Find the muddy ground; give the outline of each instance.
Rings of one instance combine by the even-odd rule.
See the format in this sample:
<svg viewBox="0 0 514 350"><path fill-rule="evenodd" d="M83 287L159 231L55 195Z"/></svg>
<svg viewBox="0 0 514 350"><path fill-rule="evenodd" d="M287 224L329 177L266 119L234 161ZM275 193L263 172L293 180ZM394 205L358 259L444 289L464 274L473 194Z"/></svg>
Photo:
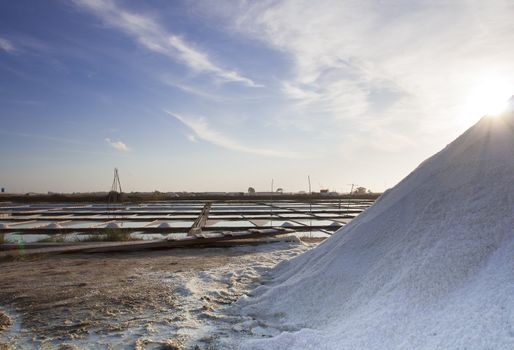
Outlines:
<svg viewBox="0 0 514 350"><path fill-rule="evenodd" d="M134 349L171 349L196 348L187 342L196 329L201 328L204 321L215 320L215 310L229 304L258 284L261 275L279 262L297 255L313 246L309 244L276 243L258 247L232 248L182 249L111 254L80 254L52 256L0 263L0 350L12 348L73 349L79 348Z"/></svg>

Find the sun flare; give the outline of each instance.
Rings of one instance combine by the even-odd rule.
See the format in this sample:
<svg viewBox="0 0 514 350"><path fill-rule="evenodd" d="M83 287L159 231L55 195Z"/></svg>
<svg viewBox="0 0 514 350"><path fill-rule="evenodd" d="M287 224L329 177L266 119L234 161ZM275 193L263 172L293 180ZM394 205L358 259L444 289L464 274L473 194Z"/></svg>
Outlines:
<svg viewBox="0 0 514 350"><path fill-rule="evenodd" d="M472 92L469 96L467 105L470 115L481 116L487 115L492 116L497 116L507 109L509 98L514 94L514 84L504 79L497 77L487 77L479 80Z"/></svg>
<svg viewBox="0 0 514 350"><path fill-rule="evenodd" d="M497 75L488 75L478 78L474 83L464 99L459 120L459 124L468 127L476 122L483 116L496 117L500 115L509 108L509 99L514 93L514 81Z"/></svg>

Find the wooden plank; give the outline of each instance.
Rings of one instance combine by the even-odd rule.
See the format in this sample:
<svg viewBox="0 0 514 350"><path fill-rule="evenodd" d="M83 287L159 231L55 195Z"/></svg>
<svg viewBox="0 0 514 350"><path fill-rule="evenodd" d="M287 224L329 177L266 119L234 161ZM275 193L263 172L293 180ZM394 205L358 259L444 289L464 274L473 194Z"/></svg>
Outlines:
<svg viewBox="0 0 514 350"><path fill-rule="evenodd" d="M255 239L285 234L293 233L295 230L287 229L277 229L240 231L238 235L230 236L226 236L222 234L216 237L208 237L204 238L188 237L181 239L153 241L148 242L141 241L102 243L83 243L61 247L55 247L24 250L18 250L0 251L0 260L15 258L21 256L32 256L56 254L85 253L94 253L117 252L135 251L149 249L161 249L180 248L197 247L202 246L211 247L218 243L225 242L232 242L236 245L238 241L243 241L249 239Z"/></svg>
<svg viewBox="0 0 514 350"><path fill-rule="evenodd" d="M204 205L204 206L200 214L193 224L192 225L188 233L188 236L197 235L201 233L208 219L210 210L211 208L211 203L209 202Z"/></svg>
<svg viewBox="0 0 514 350"><path fill-rule="evenodd" d="M61 243L55 242L36 242L32 243L25 243L21 244L17 243L8 243L0 244L0 251L14 250L27 249L39 249L44 248L59 247L72 246L77 245L77 242L65 242Z"/></svg>

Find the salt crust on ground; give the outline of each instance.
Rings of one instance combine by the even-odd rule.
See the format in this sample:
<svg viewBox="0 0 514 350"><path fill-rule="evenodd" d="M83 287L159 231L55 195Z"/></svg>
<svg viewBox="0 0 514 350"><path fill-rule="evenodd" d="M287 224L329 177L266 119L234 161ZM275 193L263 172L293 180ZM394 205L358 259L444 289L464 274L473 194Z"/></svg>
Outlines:
<svg viewBox="0 0 514 350"><path fill-rule="evenodd" d="M78 349L189 349L188 341L207 325L222 323L216 310L233 302L260 283L261 274L272 268L279 262L294 257L311 248L311 244L304 244L293 236L267 239L271 244L225 248L204 248L147 252L136 252L127 254L67 256L30 261L4 263L2 269L1 300L11 306L6 311L5 318L0 305L0 344L8 344L14 349L59 349L63 343ZM204 348L210 347L210 339L199 339L198 344Z"/></svg>
<svg viewBox="0 0 514 350"><path fill-rule="evenodd" d="M494 349L514 349L514 116L512 112L497 119L485 117L443 150L424 162L394 188L383 195L376 204L319 246L296 258L278 265L250 298L243 298L225 312L247 320L232 324L233 333L217 336L219 348L266 349ZM254 333L244 322L248 322L260 327Z"/></svg>

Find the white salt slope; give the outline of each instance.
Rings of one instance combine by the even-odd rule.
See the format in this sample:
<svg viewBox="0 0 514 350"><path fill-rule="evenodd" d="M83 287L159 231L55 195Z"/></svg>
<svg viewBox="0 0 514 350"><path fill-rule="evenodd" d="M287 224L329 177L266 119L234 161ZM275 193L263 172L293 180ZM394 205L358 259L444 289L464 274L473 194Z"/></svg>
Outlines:
<svg viewBox="0 0 514 350"><path fill-rule="evenodd" d="M233 345L248 349L514 349L514 115L510 113L498 119L484 118L443 150L423 163L394 188L383 195L376 204L317 248L279 266L273 272L271 285L258 288L252 297L239 303L241 313L255 316L261 323L283 331L279 336L265 339L250 339Z"/></svg>

